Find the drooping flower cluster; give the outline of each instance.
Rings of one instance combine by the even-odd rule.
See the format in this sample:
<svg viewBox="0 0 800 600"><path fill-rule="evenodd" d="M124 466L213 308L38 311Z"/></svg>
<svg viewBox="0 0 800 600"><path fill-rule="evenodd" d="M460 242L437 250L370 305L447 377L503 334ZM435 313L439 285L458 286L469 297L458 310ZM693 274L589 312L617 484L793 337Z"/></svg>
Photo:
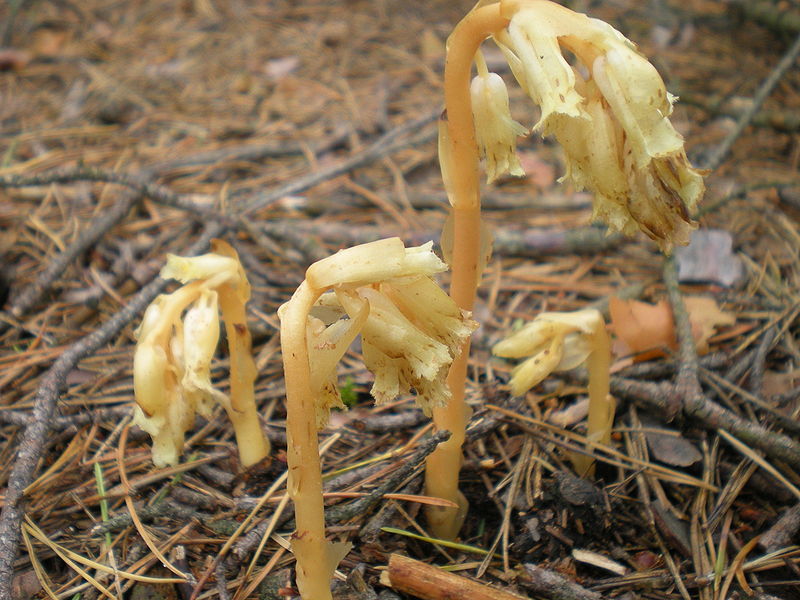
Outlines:
<svg viewBox="0 0 800 600"><path fill-rule="evenodd" d="M465 340L477 326L430 277L446 269L446 265L431 251L432 243L406 249L399 238L390 238L343 250L312 265L307 271L306 282L314 289L327 290L318 300L308 320L307 337L312 388L317 396L317 422L319 429L327 423L330 408L342 405L336 379L336 366L354 339L360 335L364 364L376 376L370 392L379 404L415 389L417 402L428 415L433 407L444 405L450 396L445 380L449 366Z"/></svg>
<svg viewBox="0 0 800 600"><path fill-rule="evenodd" d="M511 387L513 395L522 395L553 372L570 370L586 362L589 375L588 387L589 401L586 438L589 444L609 445L615 412L615 400L610 394L610 345L603 318L599 311L592 308L568 313L542 313L518 331L494 346L493 353L498 356L524 359L512 372ZM579 453L571 453L570 457L577 472L581 474L592 474L594 470L592 457Z"/></svg>
<svg viewBox="0 0 800 600"><path fill-rule="evenodd" d="M150 304L136 333L137 345L134 357L134 387L136 403L133 420L153 438L153 461L158 466L177 464L182 450L185 432L192 427L197 413L209 417L217 402L225 408L234 424L243 464L250 465L267 455L269 446L258 425L252 390L255 377L255 367L250 350L250 338L244 318L244 306L250 296L250 287L235 250L223 241L213 240L213 253L190 258L169 255L160 275L167 279L175 279L186 285L172 293L160 295ZM231 398L211 385L211 364L219 338L219 317L220 307L225 320L231 351Z"/></svg>
<svg viewBox="0 0 800 600"><path fill-rule="evenodd" d="M552 2L537 0L505 0L500 7L510 18L509 25L493 37L505 55L517 81L541 110L541 116L533 129L545 135L554 135L565 150L567 165L566 176L580 189L589 189L595 193L594 217L607 223L611 230L631 234L639 228L668 252L674 244L687 244L690 231L696 226L689 216L704 193L703 173L692 167L686 156L683 140L669 120L675 98L668 93L657 71L628 39L605 22L576 13ZM476 131L499 132L498 119L483 117L483 111L475 110ZM495 141L481 146L509 149L508 138L516 128L507 124L501 133L494 133ZM512 174L516 158L509 157L490 160ZM582 69L571 66L564 57L563 50L571 51L582 64ZM489 164L489 180L497 177L497 170Z"/></svg>
<svg viewBox="0 0 800 600"><path fill-rule="evenodd" d="M570 370L586 362L593 349L592 337L599 327L604 327L602 318L597 310L587 309L569 313L546 312L539 315L520 329L494 346L492 351L497 357L525 359L513 369L510 383L512 394L518 397L537 385L553 372Z"/></svg>

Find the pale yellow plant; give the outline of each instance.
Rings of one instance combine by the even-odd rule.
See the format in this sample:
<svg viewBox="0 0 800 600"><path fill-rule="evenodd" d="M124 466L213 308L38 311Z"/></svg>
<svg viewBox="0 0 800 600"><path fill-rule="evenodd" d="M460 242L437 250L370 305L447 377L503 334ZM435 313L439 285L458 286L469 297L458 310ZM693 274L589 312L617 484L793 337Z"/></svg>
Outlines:
<svg viewBox="0 0 800 600"><path fill-rule="evenodd" d="M610 345L603 318L599 311L590 309L572 312L545 312L494 346L492 352L497 356L524 360L513 369L510 384L512 394L519 397L541 382L553 372L571 370L583 364L587 365L589 376L589 409L587 423L587 440L592 444L609 445L615 410L615 402L609 391ZM594 469L591 458L582 454L573 454L571 458L578 475L592 474Z"/></svg>
<svg viewBox="0 0 800 600"><path fill-rule="evenodd" d="M630 234L640 229L668 253L674 244L685 244L696 225L690 216L704 192L703 173L689 165L681 138L669 120L674 100L655 69L627 38L604 22L579 14L549 0L481 0L458 24L448 40L444 79L445 109L440 127L440 162L451 209L452 234L442 238L444 256L452 256L451 294L461 308L471 311L486 254L486 235L482 235L478 169L480 157L485 158L489 181L504 173L518 174L514 139L521 130L506 108L501 79L486 72L478 48L491 37L502 50L517 81L541 111L533 130L556 137L565 152L566 177L578 188L594 191L594 217L608 224L610 230ZM426 493L459 503L458 476L467 410L464 399L468 342L447 377L454 401L433 413L437 428L450 430L453 436L427 459ZM460 527L462 510L444 514L440 508L427 507L430 529L436 537L454 538ZM477 63L477 82L471 84L473 62ZM566 61L565 50L576 58L575 66ZM477 94L469 93L474 84Z"/></svg>
<svg viewBox="0 0 800 600"><path fill-rule="evenodd" d="M136 402L133 421L150 434L153 440L153 460L156 466L175 465L182 452L185 433L193 426L197 412L209 418L215 404L222 404L233 424L241 461L244 466L251 466L266 457L271 449L261 429L254 398L255 365L252 357L250 333L246 322L245 305L250 295L250 287L235 250L223 240L212 240L212 253L195 257L169 255L160 275L167 279L176 279L185 285L172 293L160 295L149 306L136 333L137 345L134 357L134 387ZM210 377L211 365L218 343L220 310L225 324L230 352L230 397L213 387Z"/></svg>
<svg viewBox="0 0 800 600"><path fill-rule="evenodd" d="M328 542L325 537L321 471L318 456L318 430L326 425L331 407L342 407L336 376L337 364L355 338L360 336L365 365L376 375L371 393L378 402L387 402L414 387L417 401L426 412L446 404L451 396L444 379L454 357L477 325L432 281L432 276L446 269L446 265L431 252L431 243L407 249L397 237L343 250L308 267L305 279L293 296L279 311L287 400L287 456L289 476L289 493L295 504L296 528L290 543L297 562L296 572L297 586L304 600L326 600L331 598L330 580L336 566L349 548L348 544Z"/></svg>

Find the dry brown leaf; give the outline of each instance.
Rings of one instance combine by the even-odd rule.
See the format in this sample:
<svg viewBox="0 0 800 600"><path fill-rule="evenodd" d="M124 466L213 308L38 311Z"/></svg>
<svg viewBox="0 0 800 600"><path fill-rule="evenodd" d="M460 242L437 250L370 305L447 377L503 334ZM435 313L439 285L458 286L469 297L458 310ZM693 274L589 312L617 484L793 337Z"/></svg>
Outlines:
<svg viewBox="0 0 800 600"><path fill-rule="evenodd" d="M662 348L675 348L675 337L674 326L670 307L667 301L663 300L654 305L634 300L625 300L615 297L611 297L609 307L612 327L618 341L622 344L614 348L617 355L637 354L637 360L646 360L666 355Z"/></svg>
<svg viewBox="0 0 800 600"><path fill-rule="evenodd" d="M717 327L722 326L732 326L736 320L733 314L722 311L713 298L688 296L683 299L690 318L693 336L695 340L699 354L705 354L709 351L708 342L709 338L713 336Z"/></svg>
<svg viewBox="0 0 800 600"><path fill-rule="evenodd" d="M612 326L619 342L615 347L615 352L620 355L637 354L636 360L647 360L665 355L665 349L676 350L677 344L671 307L665 299L654 305L634 300L623 300L612 296L609 307ZM713 298L692 296L686 296L684 301L692 326L692 332L699 355L705 354L709 351L708 342L718 326L729 326L735 324L735 316L721 310Z"/></svg>

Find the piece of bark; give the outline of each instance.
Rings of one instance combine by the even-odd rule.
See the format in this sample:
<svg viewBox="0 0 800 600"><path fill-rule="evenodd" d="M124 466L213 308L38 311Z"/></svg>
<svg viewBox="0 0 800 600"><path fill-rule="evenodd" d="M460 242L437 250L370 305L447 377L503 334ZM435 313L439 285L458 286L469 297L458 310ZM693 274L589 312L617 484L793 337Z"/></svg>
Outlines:
<svg viewBox="0 0 800 600"><path fill-rule="evenodd" d="M794 539L800 529L800 504L796 504L786 510L783 514L760 538L759 545L768 552L772 552L786 547L792 545Z"/></svg>
<svg viewBox="0 0 800 600"><path fill-rule="evenodd" d="M525 597L460 576L442 570L438 568L402 555L391 554L388 569L381 577L381 583L391 587L398 591L409 594L424 600L451 600L465 598L472 600L525 600Z"/></svg>
<svg viewBox="0 0 800 600"><path fill-rule="evenodd" d="M521 578L521 584L538 596L551 600L601 600L602 596L598 593L587 589L577 583L573 582L556 572L542 568L532 564L523 564L524 569Z"/></svg>

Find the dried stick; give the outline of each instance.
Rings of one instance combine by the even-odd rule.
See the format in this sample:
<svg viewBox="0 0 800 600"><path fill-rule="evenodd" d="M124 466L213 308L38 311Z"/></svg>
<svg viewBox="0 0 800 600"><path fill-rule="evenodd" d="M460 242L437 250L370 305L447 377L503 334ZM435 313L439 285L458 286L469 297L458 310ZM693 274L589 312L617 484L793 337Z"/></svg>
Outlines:
<svg viewBox="0 0 800 600"><path fill-rule="evenodd" d="M494 232L493 247L493 255L536 257L570 254L593 255L614 248L620 244L622 237L618 235L607 235L604 228L589 226L572 229L531 229L518 231L502 228ZM351 245L366 243L390 236L386 228L371 226L355 228L346 224L316 220L304 223L282 219L259 224L259 228L272 237L280 239L295 236L303 240L317 237ZM436 237L440 233L432 229L411 231L402 236L406 243L418 245Z"/></svg>
<svg viewBox="0 0 800 600"><path fill-rule="evenodd" d="M524 571L521 575L521 584L539 597L551 600L601 600L602 596L598 592L590 591L576 583L569 580L559 573L530 564L523 564Z"/></svg>
<svg viewBox="0 0 800 600"><path fill-rule="evenodd" d="M800 35L798 35L792 45L769 75L763 82L753 97L752 102L748 108L740 117L734 129L717 146L704 162L703 167L712 170L717 168L725 159L734 143L738 139L760 109L766 99L783 76L794 63L800 52Z"/></svg>
<svg viewBox="0 0 800 600"><path fill-rule="evenodd" d="M71 427L79 427L91 423L103 421L111 421L118 422L125 416L130 414L130 406L115 406L113 407L99 409L89 412L80 412L66 416L54 417L51 423L51 430L59 431L67 429ZM0 422L11 424L22 427L29 425L34 417L24 411L0 411Z"/></svg>
<svg viewBox="0 0 800 600"><path fill-rule="evenodd" d="M458 598L468 598L472 600L524 600L524 597L496 587L492 587L455 574L444 571L434 566L397 554L392 554L389 560L388 571L381 575L381 582L397 590L425 600L442 600Z"/></svg>
<svg viewBox="0 0 800 600"><path fill-rule="evenodd" d="M676 262L674 255L666 258L663 267L663 276L674 319L676 332L679 344L679 366L675 384L674 394L671 405L667 407L669 421L677 413L682 403L691 399L702 399L702 391L698 377L699 367L697 351L692 333L690 318L679 289L678 274Z"/></svg>
<svg viewBox="0 0 800 600"><path fill-rule="evenodd" d="M194 508L172 501L162 501L150 506L145 506L137 510L137 515L142 522L149 522L158 518L167 517L178 520L185 521L198 517L198 513ZM93 535L101 535L107 532L114 532L127 528L133 524L133 518L129 512L122 512L107 520L96 524L89 532Z"/></svg>
<svg viewBox="0 0 800 600"><path fill-rule="evenodd" d="M265 158L295 155L301 155L305 153L303 145L297 143L259 144L239 145L194 153L187 156L157 163L159 172L187 167L215 164L228 161L258 161ZM321 143L311 145L310 151L313 155L318 155L330 150L346 141L349 135L349 130L343 128L334 132Z"/></svg>
<svg viewBox="0 0 800 600"><path fill-rule="evenodd" d="M429 438L421 442L415 452L381 484L368 495L346 505L329 508L326 512L325 517L326 523L331 524L348 520L356 516L368 513L380 502L384 495L395 489L435 450L437 446L450 438L450 431L438 431Z"/></svg>
<svg viewBox="0 0 800 600"><path fill-rule="evenodd" d="M770 327L764 334L756 350L747 383L747 389L753 394L760 397L764 380L764 376L766 369L766 359L776 340L777 334L776 328Z"/></svg>
<svg viewBox="0 0 800 600"><path fill-rule="evenodd" d="M785 461L795 468L800 468L800 444L790 437L780 433L768 430L757 424L746 420L727 410L715 402L701 394L679 398L679 408L686 417L695 419L711 430L724 429L754 448L760 449L771 458ZM675 400L674 387L668 383L659 384L617 377L611 377L611 393L619 397L628 398L637 402L648 409L662 413L675 409Z"/></svg>
<svg viewBox="0 0 800 600"><path fill-rule="evenodd" d="M758 544L768 552L773 552L786 547L792 544L800 528L800 504L796 504L786 510L783 514L761 537Z"/></svg>
<svg viewBox="0 0 800 600"><path fill-rule="evenodd" d="M11 187L25 187L74 183L80 181L100 182L118 184L128 187L140 196L147 197L153 200L157 203L206 216L221 217L218 213L207 207L199 204L152 181L154 173L150 172L133 173L92 167L79 167L74 169L62 170L27 176L23 175L11 175L4 177L0 177L0 188ZM139 196L134 196L133 201L137 200Z"/></svg>

